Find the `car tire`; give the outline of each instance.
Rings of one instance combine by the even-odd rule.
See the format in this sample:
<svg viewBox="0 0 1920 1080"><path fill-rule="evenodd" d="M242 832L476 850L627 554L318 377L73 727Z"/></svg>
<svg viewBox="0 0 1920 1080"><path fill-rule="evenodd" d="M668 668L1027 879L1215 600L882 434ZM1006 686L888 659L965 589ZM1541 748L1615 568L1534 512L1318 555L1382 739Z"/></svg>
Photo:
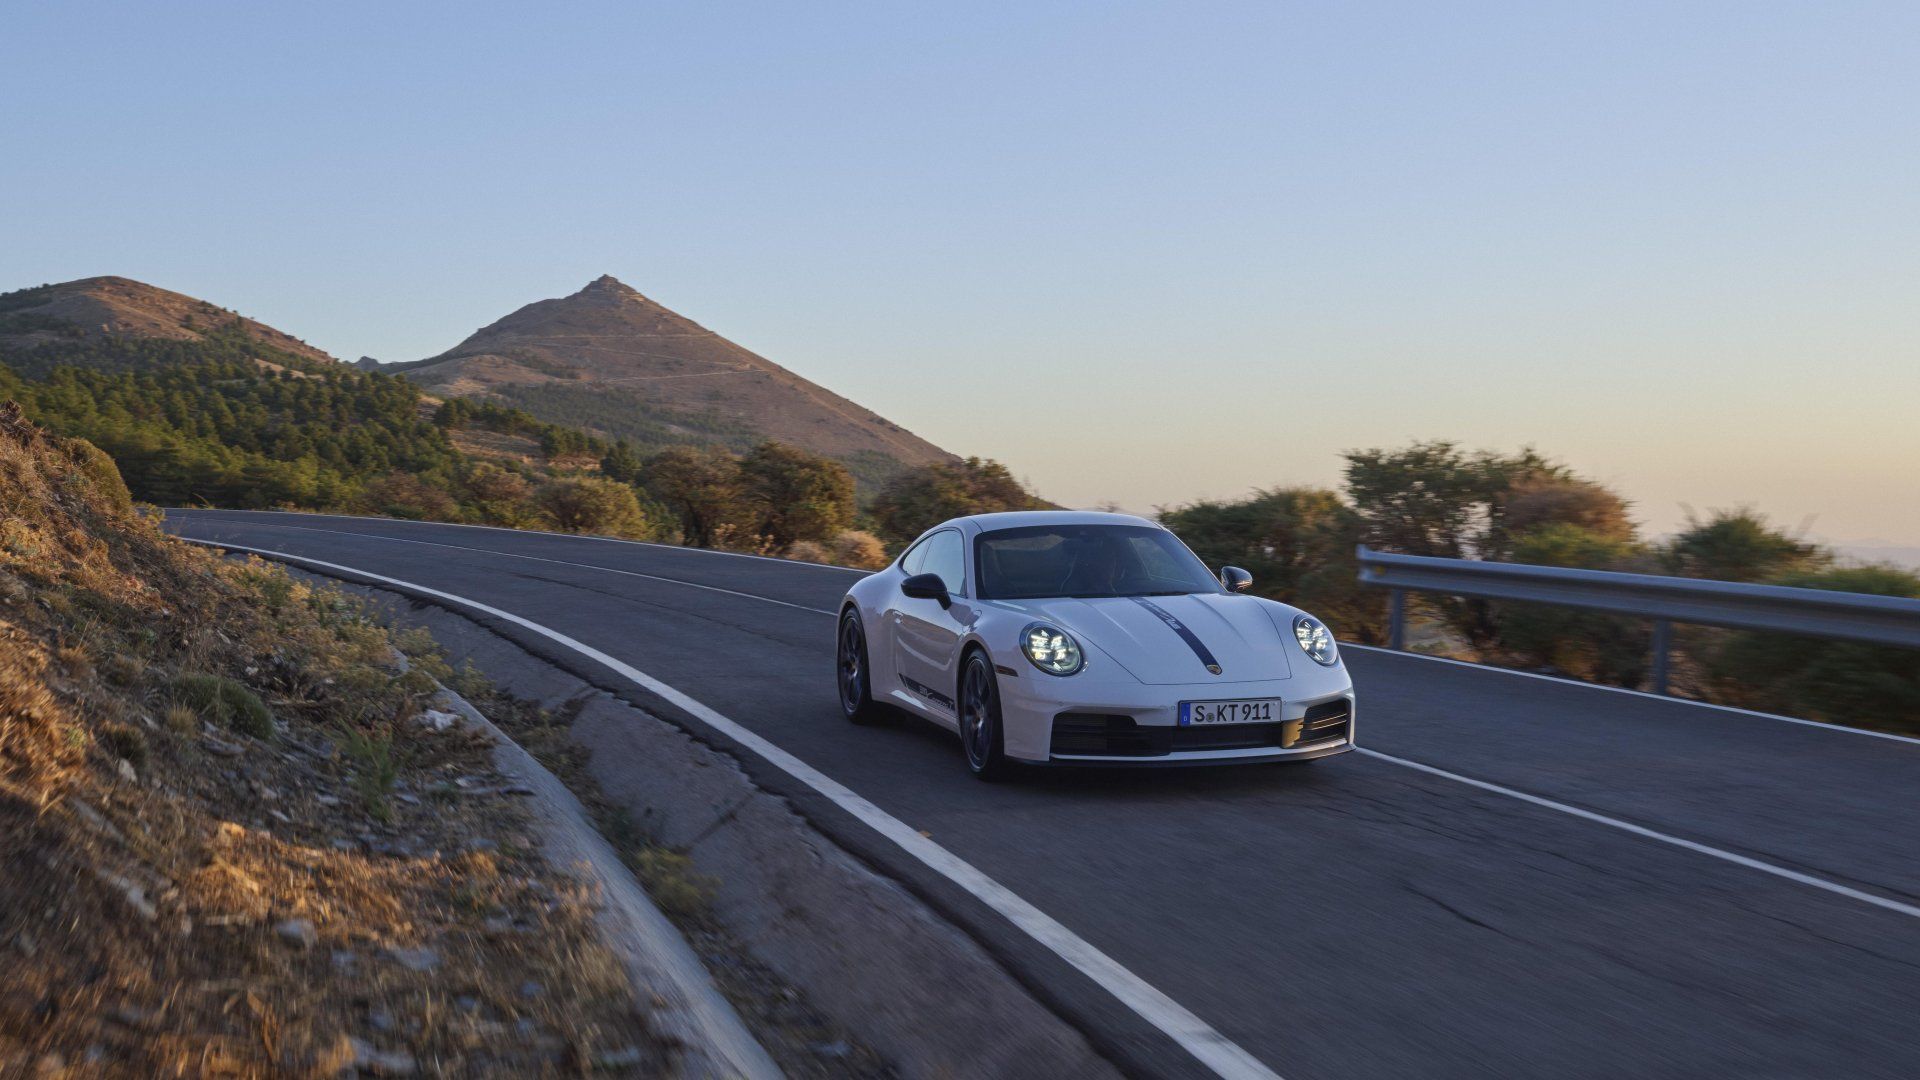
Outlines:
<svg viewBox="0 0 1920 1080"><path fill-rule="evenodd" d="M992 664L984 652L976 651L969 655L963 667L960 683L960 735L969 770L979 779L990 782L1006 778L1013 766L1004 753L1004 737L996 674Z"/></svg>
<svg viewBox="0 0 1920 1080"><path fill-rule="evenodd" d="M850 608L842 615L837 636L836 663L836 683L843 715L854 724L869 725L881 722L885 717L881 706L873 700L871 692L872 681L863 627L856 611Z"/></svg>

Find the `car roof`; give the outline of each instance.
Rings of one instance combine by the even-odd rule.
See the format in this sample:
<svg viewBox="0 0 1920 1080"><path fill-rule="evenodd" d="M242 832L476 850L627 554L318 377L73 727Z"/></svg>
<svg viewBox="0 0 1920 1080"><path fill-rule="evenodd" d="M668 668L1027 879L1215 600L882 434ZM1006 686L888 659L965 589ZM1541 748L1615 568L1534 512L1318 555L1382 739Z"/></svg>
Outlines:
<svg viewBox="0 0 1920 1080"><path fill-rule="evenodd" d="M1158 524L1145 518L1130 514L1096 511L1059 510L1055 511L1016 511L981 514L952 519L940 527L971 526L975 531L988 532L1009 529L1053 525L1118 525L1160 528Z"/></svg>

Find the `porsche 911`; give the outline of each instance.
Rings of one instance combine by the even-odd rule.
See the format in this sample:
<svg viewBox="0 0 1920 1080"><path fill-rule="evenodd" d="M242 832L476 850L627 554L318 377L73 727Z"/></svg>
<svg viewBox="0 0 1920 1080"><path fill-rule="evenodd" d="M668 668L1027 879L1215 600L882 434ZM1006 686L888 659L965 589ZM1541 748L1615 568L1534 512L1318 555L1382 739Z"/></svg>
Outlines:
<svg viewBox="0 0 1920 1080"><path fill-rule="evenodd" d="M1214 573L1172 532L1144 518L1114 513L1037 511L977 515L945 521L919 537L892 565L855 583L840 606L837 634L837 682L842 711L854 723L871 723L905 711L957 732L970 770L984 779L999 778L1017 763L1095 766L1191 765L1314 760L1350 750L1354 744L1354 690L1330 628L1304 610L1249 594L1249 573L1229 565Z"/></svg>

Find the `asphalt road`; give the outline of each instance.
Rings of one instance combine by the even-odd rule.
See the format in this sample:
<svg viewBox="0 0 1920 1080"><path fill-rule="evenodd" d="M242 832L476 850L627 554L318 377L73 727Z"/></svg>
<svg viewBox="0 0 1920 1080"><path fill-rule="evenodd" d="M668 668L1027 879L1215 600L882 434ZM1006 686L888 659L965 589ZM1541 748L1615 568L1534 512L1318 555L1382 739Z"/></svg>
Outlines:
<svg viewBox="0 0 1920 1080"><path fill-rule="evenodd" d="M1397 655L1350 649L1362 747L1557 803L1550 806L1359 753L1304 766L1143 772L1043 770L1000 786L969 777L952 736L923 724L857 729L840 719L833 695L833 610L854 574L828 568L587 539L392 521L216 511L171 511L168 526L185 535L309 556L467 597L556 629L626 662L749 728L917 829L1038 907L1286 1078L1405 1076L1920 1076L1920 1040L1912 1021L1920 988L1920 744ZM1105 1041L1149 1040L1060 969L1036 959L1025 975L1107 1028ZM862 841L845 820L830 827L910 883L924 877L885 843ZM1020 934L974 911L975 930L1017 954ZM1133 1061L1143 1071L1177 1071L1163 1046Z"/></svg>

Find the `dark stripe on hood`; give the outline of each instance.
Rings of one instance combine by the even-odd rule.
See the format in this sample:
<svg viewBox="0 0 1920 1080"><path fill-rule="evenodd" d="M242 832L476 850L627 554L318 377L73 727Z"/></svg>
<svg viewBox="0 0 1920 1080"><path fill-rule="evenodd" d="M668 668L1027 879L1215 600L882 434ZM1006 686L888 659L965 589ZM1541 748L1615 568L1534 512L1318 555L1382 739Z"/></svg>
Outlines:
<svg viewBox="0 0 1920 1080"><path fill-rule="evenodd" d="M1209 672L1216 675L1221 674L1221 667L1214 656L1201 640L1175 616L1143 596L1135 596L1129 598L1146 608L1170 628L1175 631L1201 661Z"/></svg>

